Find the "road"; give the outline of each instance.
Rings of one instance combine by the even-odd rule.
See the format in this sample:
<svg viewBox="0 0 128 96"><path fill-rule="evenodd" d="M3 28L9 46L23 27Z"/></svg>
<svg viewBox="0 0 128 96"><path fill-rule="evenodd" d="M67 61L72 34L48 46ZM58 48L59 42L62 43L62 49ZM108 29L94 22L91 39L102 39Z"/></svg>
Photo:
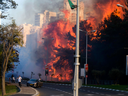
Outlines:
<svg viewBox="0 0 128 96"><path fill-rule="evenodd" d="M44 83L42 87L40 88L35 88L40 92L40 96L73 96L73 93L71 85L61 85L63 84L59 85L61 84L56 84ZM128 93L124 92L116 91L101 89L94 88L82 87L79 89L79 96L128 96Z"/></svg>

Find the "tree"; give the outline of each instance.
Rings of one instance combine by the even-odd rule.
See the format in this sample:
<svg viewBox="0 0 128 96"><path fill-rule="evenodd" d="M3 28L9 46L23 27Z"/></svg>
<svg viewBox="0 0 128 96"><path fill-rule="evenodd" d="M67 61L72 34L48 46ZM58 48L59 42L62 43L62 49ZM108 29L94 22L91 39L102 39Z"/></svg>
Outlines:
<svg viewBox="0 0 128 96"><path fill-rule="evenodd" d="M105 74L105 71L93 70L92 71L92 75L93 75L97 82L97 84L101 83L98 81L100 81L100 77L104 74Z"/></svg>
<svg viewBox="0 0 128 96"><path fill-rule="evenodd" d="M123 20L114 13L118 14L117 13L117 11L115 11L106 19L100 24L98 29L97 35L97 39L92 41L90 44L92 45L91 55L90 58L89 62L91 66L90 68L95 69L103 70L103 69L107 71L108 73L109 69L115 68L115 67L121 70L124 70L125 73L125 69L126 61L125 59L127 54L128 54L128 50L127 50L123 48L128 48L128 17L126 20L126 18L128 15L126 17L125 15L125 20ZM109 76L104 77L105 78Z"/></svg>
<svg viewBox="0 0 128 96"><path fill-rule="evenodd" d="M17 26L18 25L16 25L14 20L12 20L12 24L7 25L5 26L6 25L1 25L0 28L0 42L2 46L2 70L1 68L2 76L2 95L5 95L6 94L5 89L5 72L7 71L8 67L8 65L12 64L13 66L15 61L16 62L20 59L18 58L17 58L19 54L17 50L14 48L17 46L22 46L23 44L23 36L21 30L22 32L22 28Z"/></svg>
<svg viewBox="0 0 128 96"><path fill-rule="evenodd" d="M34 75L35 75L34 72L31 72L31 79L33 74Z"/></svg>
<svg viewBox="0 0 128 96"><path fill-rule="evenodd" d="M3 2L0 2L1 15L1 19L2 18L6 19L9 15L6 13L7 9L16 9L16 8L18 4L16 4L16 2L12 0L0 0Z"/></svg>
<svg viewBox="0 0 128 96"><path fill-rule="evenodd" d="M52 80L52 76L53 78L54 74L51 74L51 82Z"/></svg>
<svg viewBox="0 0 128 96"><path fill-rule="evenodd" d="M113 79L115 84L117 84L122 72L118 69L111 69L109 72L109 77Z"/></svg>

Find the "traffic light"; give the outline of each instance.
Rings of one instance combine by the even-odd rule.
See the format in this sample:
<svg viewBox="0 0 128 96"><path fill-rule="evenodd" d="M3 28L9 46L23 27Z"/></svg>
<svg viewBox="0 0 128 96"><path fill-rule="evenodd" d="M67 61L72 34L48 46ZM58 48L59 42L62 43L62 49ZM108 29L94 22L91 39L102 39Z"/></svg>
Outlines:
<svg viewBox="0 0 128 96"><path fill-rule="evenodd" d="M72 9L77 8L77 5L75 5L69 0L68 1L71 8Z"/></svg>
<svg viewBox="0 0 128 96"><path fill-rule="evenodd" d="M45 70L45 76L48 75L48 70Z"/></svg>

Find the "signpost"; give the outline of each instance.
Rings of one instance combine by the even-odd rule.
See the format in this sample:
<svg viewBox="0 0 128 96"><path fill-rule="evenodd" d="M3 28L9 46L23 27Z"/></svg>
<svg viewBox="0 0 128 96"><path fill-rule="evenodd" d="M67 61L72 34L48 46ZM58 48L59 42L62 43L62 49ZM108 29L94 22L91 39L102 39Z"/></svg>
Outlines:
<svg viewBox="0 0 128 96"><path fill-rule="evenodd" d="M48 65L45 65L45 71L46 81L47 83L47 79L49 67Z"/></svg>
<svg viewBox="0 0 128 96"><path fill-rule="evenodd" d="M85 64L85 71L88 72L88 64Z"/></svg>
<svg viewBox="0 0 128 96"><path fill-rule="evenodd" d="M84 66L85 70L85 76L86 80L85 83L87 86L87 82L88 74L87 76L88 68L88 64L84 64L85 68Z"/></svg>

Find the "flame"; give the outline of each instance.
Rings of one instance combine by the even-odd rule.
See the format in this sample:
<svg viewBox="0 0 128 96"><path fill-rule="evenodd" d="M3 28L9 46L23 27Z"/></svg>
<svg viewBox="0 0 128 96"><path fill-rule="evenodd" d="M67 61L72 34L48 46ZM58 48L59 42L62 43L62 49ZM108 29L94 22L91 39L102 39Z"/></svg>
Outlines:
<svg viewBox="0 0 128 96"><path fill-rule="evenodd" d="M70 12L66 10L62 10L63 13L65 14L64 19L59 20L51 23L41 30L43 34L42 33L42 37L47 37L49 40L46 41L49 41L48 46L48 50L47 47L45 45L44 48L46 51L47 49L49 53L49 60L48 65L50 66L49 70L49 74L55 74L51 77L56 78L58 78L60 80L68 80L68 82L71 78L70 74L74 71L71 68L71 64L69 64L69 61L65 59L63 60L61 61L61 60L61 56L57 55L59 54L59 50L62 49L75 50L75 40L73 39L70 40L70 38L68 36L69 33L71 37L76 38L75 32L73 30L74 24L72 24L69 20L69 14ZM93 29L97 28L99 23L102 21L103 23L105 18L108 19L112 12L117 9L117 10L118 11L113 14L116 15L123 19L123 17L124 11L123 13L122 8L119 8L115 5L118 4L124 4L124 1L126 0L110 0L109 2L102 4L104 3L96 3L96 8L93 10L97 11L95 12L100 11L100 14L95 14L95 15L88 18L87 23L91 25ZM87 33L89 34L93 34L93 37L92 35L91 40L98 39L100 38L96 36L99 35L101 35L101 33L96 31L95 33ZM59 65L64 66L62 67L55 67L55 63L56 64L60 61ZM88 46L91 50L92 46L88 44L87 46ZM54 38L55 39L50 41L50 38ZM45 60L44 63L46 64ZM101 29L103 29L102 27ZM89 49L88 51L90 51Z"/></svg>
<svg viewBox="0 0 128 96"><path fill-rule="evenodd" d="M114 0L110 0L112 1L108 2L105 4L104 5L100 3L97 3L97 9L100 9L103 13L102 21L104 21L105 18L109 19L108 18L112 12L114 12L117 8L117 12L113 14L116 15L122 19L125 18L123 16L124 12L123 12L121 7L120 9L117 5L117 4L121 4L125 5L123 1L124 0L118 0L120 1Z"/></svg>
<svg viewBox="0 0 128 96"><path fill-rule="evenodd" d="M100 2L96 3L96 5L95 10L94 8L96 14L93 16L89 17L87 21L89 25L90 23L92 27L92 29L96 30L95 29L100 26L98 26L100 22L104 22L105 17L107 20L110 16L113 11L114 15L120 17L122 19L124 19L124 16L122 16L126 13L122 10L122 8L117 6L117 4L120 4L125 6L125 1L127 0L108 0L110 1L105 1L105 3L101 2L103 3ZM94 33L90 33L94 35L91 37L91 41L97 39L98 39L100 38L96 36L99 34L100 34L100 30L105 29L103 28L107 28L107 25L104 26L106 27L102 27L102 25L99 30L98 30ZM92 12L94 12L93 10Z"/></svg>
<svg viewBox="0 0 128 96"><path fill-rule="evenodd" d="M57 69L53 66L60 60L60 56L58 56L56 55L60 52L58 50L62 48L69 49L69 50L73 50L75 49L74 45L75 47L75 41L71 40L68 40L67 34L68 36L69 32L71 36L75 38L76 37L75 32L74 33L72 27L74 27L74 25L70 23L69 19L68 21L69 16L69 12L66 10L62 10L62 12L64 12L66 20L65 19L56 21L57 22L50 23L47 27L42 29L43 33L43 36L41 37L54 38L50 44L48 42L48 46L49 50L48 50L50 54L49 59L50 57L50 62L48 62L48 64L50 67L49 74L55 74L51 77L56 78L58 78L60 80L65 80L69 81L70 79L70 75L72 72L73 71L70 66L68 60L64 60L60 65L64 66L60 68L57 68ZM44 48L47 52L47 47L45 46L44 47ZM62 77L60 75L61 73ZM50 41L49 39L48 41Z"/></svg>

